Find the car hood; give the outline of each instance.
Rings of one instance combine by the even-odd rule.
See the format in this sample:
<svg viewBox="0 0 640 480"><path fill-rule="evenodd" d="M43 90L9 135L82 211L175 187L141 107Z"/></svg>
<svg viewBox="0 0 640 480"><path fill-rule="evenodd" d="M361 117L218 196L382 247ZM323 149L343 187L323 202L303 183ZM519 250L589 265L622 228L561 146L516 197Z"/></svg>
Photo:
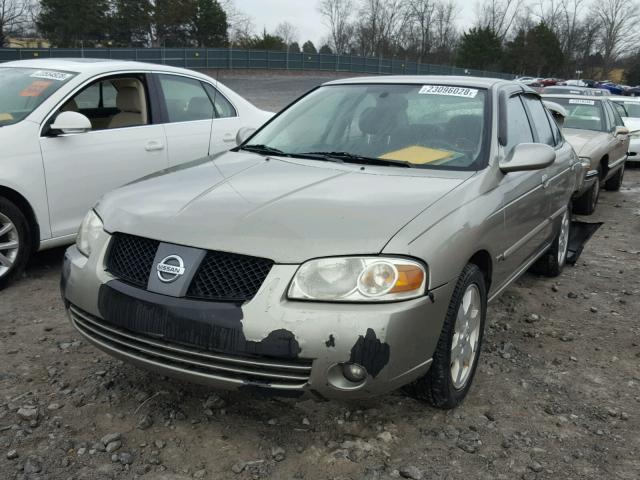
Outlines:
<svg viewBox="0 0 640 480"><path fill-rule="evenodd" d="M297 263L314 257L356 254L375 254L380 252L396 232L436 201L460 185L476 172L444 172L436 170L374 167L316 161L268 158L245 152L228 152L212 159L205 159L147 177L119 189L104 197L95 208L109 233L121 232L177 244L264 257L280 263Z"/></svg>
<svg viewBox="0 0 640 480"><path fill-rule="evenodd" d="M567 128L562 131L565 138L571 145L579 156L584 156L588 157L592 152L600 146L607 143L606 136L606 132Z"/></svg>

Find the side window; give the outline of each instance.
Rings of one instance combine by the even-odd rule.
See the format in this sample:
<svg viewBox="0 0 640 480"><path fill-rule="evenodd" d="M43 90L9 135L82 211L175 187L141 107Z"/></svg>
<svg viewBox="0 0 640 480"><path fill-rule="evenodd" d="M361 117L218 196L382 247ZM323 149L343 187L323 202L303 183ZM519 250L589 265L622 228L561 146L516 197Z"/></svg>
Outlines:
<svg viewBox="0 0 640 480"><path fill-rule="evenodd" d="M601 102L605 112L606 112L606 116L608 120L608 130L612 132L616 124L614 116L613 110L610 105L606 102Z"/></svg>
<svg viewBox="0 0 640 480"><path fill-rule="evenodd" d="M530 113L533 126L537 134L537 141L551 146L555 146L555 141L548 118L546 111L542 103L538 98L531 96L524 96L523 99Z"/></svg>
<svg viewBox="0 0 640 480"><path fill-rule="evenodd" d="M86 87L69 100L60 108L58 112L69 111L79 112L88 117L92 125L92 130L100 130L147 125L149 116L148 114L146 88L142 77L115 77L98 81Z"/></svg>
<svg viewBox="0 0 640 480"><path fill-rule="evenodd" d="M214 113L213 106L201 83L197 80L185 77L161 74L159 77L162 90L166 104L169 122L182 122L204 120L212 120Z"/></svg>
<svg viewBox="0 0 640 480"><path fill-rule="evenodd" d="M615 102L611 102L610 105L612 109L614 116L615 126L624 126L624 122L622 118L628 116L624 106L621 105Z"/></svg>
<svg viewBox="0 0 640 480"><path fill-rule="evenodd" d="M507 104L507 142L506 149L507 153L511 151L512 148L521 143L529 143L533 142L533 136L527 115L519 95L508 99Z"/></svg>
<svg viewBox="0 0 640 480"><path fill-rule="evenodd" d="M563 139L560 128L559 127L555 119L554 119L552 114L547 110L546 112L552 131L554 139L555 145L560 145L563 143Z"/></svg>
<svg viewBox="0 0 640 480"><path fill-rule="evenodd" d="M218 90L209 84L204 83L205 89L214 105L215 110L216 114L216 118L225 118L236 117L237 113L233 105L229 102L225 96L221 94Z"/></svg>

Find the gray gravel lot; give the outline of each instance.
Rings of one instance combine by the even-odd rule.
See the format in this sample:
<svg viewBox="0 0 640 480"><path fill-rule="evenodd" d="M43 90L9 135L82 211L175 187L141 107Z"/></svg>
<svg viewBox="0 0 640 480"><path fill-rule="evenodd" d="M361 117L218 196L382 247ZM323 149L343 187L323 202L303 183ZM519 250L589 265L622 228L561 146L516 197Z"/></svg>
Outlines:
<svg viewBox="0 0 640 480"><path fill-rule="evenodd" d="M526 479L639 479L640 473L640 170L628 170L621 192L603 192L597 213L589 220L606 222L587 246L577 266L568 269L556 280L527 274L489 307L489 323L477 378L465 403L453 412L442 412L398 393L351 403L266 399L236 393L216 392L144 372L106 356L79 338L65 318L58 287L63 248L39 254L18 283L0 294L0 479L263 479ZM228 78L223 81L262 107L280 106L319 81L315 78Z"/></svg>

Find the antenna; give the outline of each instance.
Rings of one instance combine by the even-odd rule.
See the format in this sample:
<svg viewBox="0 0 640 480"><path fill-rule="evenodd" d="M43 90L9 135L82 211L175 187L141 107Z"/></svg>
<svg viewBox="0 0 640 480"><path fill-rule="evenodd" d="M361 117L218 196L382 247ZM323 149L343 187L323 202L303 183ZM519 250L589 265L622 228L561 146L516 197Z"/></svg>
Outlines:
<svg viewBox="0 0 640 480"><path fill-rule="evenodd" d="M213 137L213 133L214 121L217 117L216 99L218 93L219 83L220 67L216 71L215 85L214 90L214 95L212 99L210 98L212 102L212 116L210 130L210 136L209 143L208 154L211 155L211 144Z"/></svg>

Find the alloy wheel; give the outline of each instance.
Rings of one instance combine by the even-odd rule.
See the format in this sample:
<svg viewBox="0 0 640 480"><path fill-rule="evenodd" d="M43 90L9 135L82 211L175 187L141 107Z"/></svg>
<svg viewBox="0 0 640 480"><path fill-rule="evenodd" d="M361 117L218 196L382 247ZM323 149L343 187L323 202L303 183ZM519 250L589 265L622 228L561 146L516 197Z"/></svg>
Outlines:
<svg viewBox="0 0 640 480"><path fill-rule="evenodd" d="M0 277L1 277L7 274L16 260L18 255L20 244L20 240L16 226L13 223L8 217L0 212Z"/></svg>
<svg viewBox="0 0 640 480"><path fill-rule="evenodd" d="M463 389L468 380L473 369L477 351L479 346L479 341L481 324L482 304L479 288L476 284L472 284L467 287L462 298L457 314L451 348L451 362L450 366L453 385L457 390Z"/></svg>
<svg viewBox="0 0 640 480"><path fill-rule="evenodd" d="M558 243L558 265L560 266L564 265L568 249L570 228L570 218L568 210L563 214L562 220Z"/></svg>

